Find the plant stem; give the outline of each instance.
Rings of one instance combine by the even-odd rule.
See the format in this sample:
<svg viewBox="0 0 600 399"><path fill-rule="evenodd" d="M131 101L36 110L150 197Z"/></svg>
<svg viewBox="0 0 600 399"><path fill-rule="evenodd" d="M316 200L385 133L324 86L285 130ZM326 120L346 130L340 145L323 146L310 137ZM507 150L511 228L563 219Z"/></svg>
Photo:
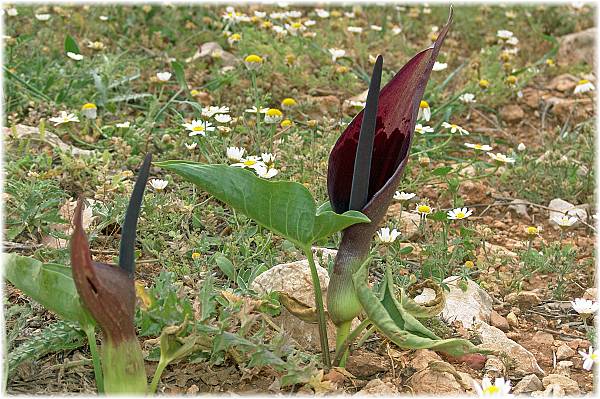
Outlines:
<svg viewBox="0 0 600 399"><path fill-rule="evenodd" d="M365 333L357 343L358 348L359 347L362 346L367 339L372 335L375 330L375 325L372 325Z"/></svg>
<svg viewBox="0 0 600 399"><path fill-rule="evenodd" d="M311 275L315 297L315 303L317 310L321 346L323 362L326 369L331 368L331 363L329 351L329 347L327 333L327 322L325 315L322 294L320 283L313 255L311 245L303 249L308 261L311 272Z"/></svg>
<svg viewBox="0 0 600 399"><path fill-rule="evenodd" d="M161 358L161 360L158 364L157 368L154 374L149 391L151 394L155 394L157 389L158 384L160 380L160 378L164 370L168 364L168 362L163 362Z"/></svg>
<svg viewBox="0 0 600 399"><path fill-rule="evenodd" d="M352 322L351 321L347 321L338 325L336 331L336 351L335 355L334 364L339 365L339 367L345 367L346 362L348 357L348 344L344 346L344 345L348 339Z"/></svg>
<svg viewBox="0 0 600 399"><path fill-rule="evenodd" d="M103 374L96 342L95 328L90 325L82 327L86 335L88 341L90 352L91 352L97 390L99 394L104 394L104 387Z"/></svg>
<svg viewBox="0 0 600 399"><path fill-rule="evenodd" d="M371 321L367 318L365 319L349 334L346 333L346 336L343 341L340 338L340 330L342 326L338 327L338 335L336 338L336 355L334 361L334 365L338 365L340 367L345 367L349 351L348 350L351 344L370 323L371 325ZM348 322L348 329L351 325L351 322Z"/></svg>

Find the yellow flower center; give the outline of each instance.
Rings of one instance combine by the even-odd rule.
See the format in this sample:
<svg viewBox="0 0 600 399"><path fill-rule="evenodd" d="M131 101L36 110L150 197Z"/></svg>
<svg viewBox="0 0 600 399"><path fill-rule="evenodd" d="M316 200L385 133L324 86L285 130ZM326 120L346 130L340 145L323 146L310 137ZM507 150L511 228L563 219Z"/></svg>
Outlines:
<svg viewBox="0 0 600 399"><path fill-rule="evenodd" d="M91 103L87 103L82 106L82 109L95 109L97 108L95 104Z"/></svg>
<svg viewBox="0 0 600 399"><path fill-rule="evenodd" d="M589 357L590 359L595 361L596 360L598 359L598 355L596 353L592 353Z"/></svg>
<svg viewBox="0 0 600 399"><path fill-rule="evenodd" d="M281 122L281 126L284 127L292 126L293 124L292 120L286 119Z"/></svg>
<svg viewBox="0 0 600 399"><path fill-rule="evenodd" d="M267 115L271 117L280 117L283 115L281 111L277 109L276 109L271 108L267 110L266 115Z"/></svg>
<svg viewBox="0 0 600 399"><path fill-rule="evenodd" d="M192 131L203 131L205 130L204 126L200 125L192 127Z"/></svg>
<svg viewBox="0 0 600 399"><path fill-rule="evenodd" d="M199 94L200 92L198 90L194 89L190 91L190 94L193 96L195 96Z"/></svg>
<svg viewBox="0 0 600 399"><path fill-rule="evenodd" d="M246 166L252 166L256 164L258 162L254 160L247 160L242 163Z"/></svg>
<svg viewBox="0 0 600 399"><path fill-rule="evenodd" d="M461 219L466 217L465 213L461 212L459 212L455 215L457 219Z"/></svg>
<svg viewBox="0 0 600 399"><path fill-rule="evenodd" d="M241 35L237 33L235 33L231 35L230 38L231 41L239 41L241 39Z"/></svg>
<svg viewBox="0 0 600 399"><path fill-rule="evenodd" d="M485 394L496 394L500 393L500 388L494 385L492 385L483 390L484 395Z"/></svg>
<svg viewBox="0 0 600 399"><path fill-rule="evenodd" d="M201 254L197 252L193 252L192 255L192 259L194 260L198 260L201 256Z"/></svg>
<svg viewBox="0 0 600 399"><path fill-rule="evenodd" d="M453 129L457 129L458 126L455 124L451 124L451 128Z"/></svg>
<svg viewBox="0 0 600 399"><path fill-rule="evenodd" d="M468 261L465 262L464 266L469 269L473 268L475 266L473 261L468 260Z"/></svg>
<svg viewBox="0 0 600 399"><path fill-rule="evenodd" d="M263 59L259 56L254 54L250 54L252 55L248 55L245 59L245 62L250 63L262 63L263 61Z"/></svg>
<svg viewBox="0 0 600 399"><path fill-rule="evenodd" d="M507 83L511 84L515 84L517 82L517 78L513 75L511 75L506 78Z"/></svg>
<svg viewBox="0 0 600 399"><path fill-rule="evenodd" d="M287 106L294 106L298 103L292 98L286 98L282 101L282 105Z"/></svg>
<svg viewBox="0 0 600 399"><path fill-rule="evenodd" d="M417 209L418 212L422 213L427 214L431 212L431 208L429 206L425 205L419 205Z"/></svg>
<svg viewBox="0 0 600 399"><path fill-rule="evenodd" d="M548 59L545 61L547 65L552 66L554 65L554 60L552 59Z"/></svg>
<svg viewBox="0 0 600 399"><path fill-rule="evenodd" d="M475 144L473 147L473 148L481 150L482 149L482 145L480 144Z"/></svg>
<svg viewBox="0 0 600 399"><path fill-rule="evenodd" d="M427 101L423 100L421 100L420 104L420 108L429 108L429 105Z"/></svg>
<svg viewBox="0 0 600 399"><path fill-rule="evenodd" d="M526 228L526 230L527 234L532 235L534 235L538 234L538 230L537 228L533 226L530 226Z"/></svg>
<svg viewBox="0 0 600 399"><path fill-rule="evenodd" d="M578 84L579 85L584 85L590 83L589 80L585 79L583 79L579 81Z"/></svg>
<svg viewBox="0 0 600 399"><path fill-rule="evenodd" d="M489 87L489 81L485 79L481 79L479 82L479 86L482 88L486 88Z"/></svg>
<svg viewBox="0 0 600 399"><path fill-rule="evenodd" d="M291 26L292 28L297 29L301 28L302 26L302 24L297 22L296 23L292 23Z"/></svg>
<svg viewBox="0 0 600 399"><path fill-rule="evenodd" d="M270 28L272 27L272 23L269 21L264 21L261 26L266 29Z"/></svg>

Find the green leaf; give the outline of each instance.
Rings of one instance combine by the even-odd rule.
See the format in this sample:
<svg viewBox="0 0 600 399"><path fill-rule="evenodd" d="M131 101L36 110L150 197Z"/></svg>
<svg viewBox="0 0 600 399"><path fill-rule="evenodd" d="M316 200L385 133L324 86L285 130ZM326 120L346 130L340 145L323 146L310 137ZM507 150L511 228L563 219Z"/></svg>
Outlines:
<svg viewBox="0 0 600 399"><path fill-rule="evenodd" d="M302 184L283 181L269 181L259 178L252 171L223 165L209 165L183 161L169 161L156 163L161 167L174 172L208 192L218 199L256 221L259 224L281 235L302 247L310 244L312 239L316 208L312 197L308 190Z"/></svg>
<svg viewBox="0 0 600 399"><path fill-rule="evenodd" d="M179 62L175 61L171 63L171 64L175 77L181 88L185 90L186 91L188 91L188 86L186 82L184 69L183 65Z"/></svg>
<svg viewBox="0 0 600 399"><path fill-rule="evenodd" d="M56 264L45 264L33 258L10 254L4 254L5 278L24 293L48 309L56 313L65 319L78 322L82 325L94 323L91 317L81 304L80 299L73 280L70 267Z"/></svg>
<svg viewBox="0 0 600 399"><path fill-rule="evenodd" d="M219 252L215 254L214 258L216 263L219 268L231 281L235 281L235 268L233 264L229 259Z"/></svg>
<svg viewBox="0 0 600 399"><path fill-rule="evenodd" d="M428 217L432 220L438 222L442 222L447 220L447 216L446 212L442 211L437 211Z"/></svg>
<svg viewBox="0 0 600 399"><path fill-rule="evenodd" d="M433 170L432 173L433 175L438 176L444 176L451 172L453 168L449 166L445 166L447 167L439 167Z"/></svg>
<svg viewBox="0 0 600 399"><path fill-rule="evenodd" d="M401 348L410 349L429 349L441 351L454 356L477 352L476 348L470 341L462 339L440 339L419 322L402 304L402 298L398 301L394 295L392 281L388 271L384 285L384 294L380 300L369 287L367 283L369 258L367 259L353 276L353 282L358 297L368 317L379 331Z"/></svg>
<svg viewBox="0 0 600 399"><path fill-rule="evenodd" d="M64 46L65 52L71 52L76 54L80 54L81 52L79 47L77 43L73 37L69 35L67 35L65 39Z"/></svg>
<svg viewBox="0 0 600 399"><path fill-rule="evenodd" d="M332 211L327 211L320 213L317 212L315 219L312 242L314 242L327 237L352 225L359 223L369 223L370 219L360 212L352 210L342 214L338 214Z"/></svg>

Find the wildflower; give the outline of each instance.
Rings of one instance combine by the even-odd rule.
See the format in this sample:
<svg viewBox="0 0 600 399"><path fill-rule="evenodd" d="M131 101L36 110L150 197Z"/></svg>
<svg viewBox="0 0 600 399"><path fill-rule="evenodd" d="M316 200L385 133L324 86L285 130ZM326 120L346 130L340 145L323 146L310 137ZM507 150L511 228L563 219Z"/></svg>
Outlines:
<svg viewBox="0 0 600 399"><path fill-rule="evenodd" d="M59 125L64 124L71 122L80 122L78 118L75 114L71 113L67 113L66 111L61 111L59 116L57 117L53 117L49 118L49 121L54 123L55 127Z"/></svg>
<svg viewBox="0 0 600 399"><path fill-rule="evenodd" d="M173 75L169 72L158 72L156 75L159 81L164 82L168 81L171 77Z"/></svg>
<svg viewBox="0 0 600 399"><path fill-rule="evenodd" d="M479 150L487 152L492 150L492 147L488 145L476 144L469 143L465 143L464 145L469 148L477 150Z"/></svg>
<svg viewBox="0 0 600 399"><path fill-rule="evenodd" d="M404 192L396 191L393 197L396 200L403 201L407 201L415 197L417 195L414 193L408 193Z"/></svg>
<svg viewBox="0 0 600 399"><path fill-rule="evenodd" d="M232 121L232 117L228 114L218 114L214 116L215 121L219 122L220 123L228 123Z"/></svg>
<svg viewBox="0 0 600 399"><path fill-rule="evenodd" d="M457 208L447 212L448 218L448 219L453 220L459 220L467 218L472 215L473 211L472 209L469 209L465 207L461 208Z"/></svg>
<svg viewBox="0 0 600 399"><path fill-rule="evenodd" d="M561 215L557 216L555 215L552 219L552 221L556 223L559 227L566 228L571 227L576 223L578 222L578 218L574 216L568 215Z"/></svg>
<svg viewBox="0 0 600 399"><path fill-rule="evenodd" d="M582 357L584 361L583 366L582 366L584 370L590 371L595 363L598 363L600 360L600 351L598 350L594 350L592 346L590 346L587 353L584 351L579 351L579 353Z"/></svg>
<svg viewBox="0 0 600 399"><path fill-rule="evenodd" d="M233 46L233 45L241 40L241 36L239 33L235 33L231 35L230 35L227 40L230 45Z"/></svg>
<svg viewBox="0 0 600 399"><path fill-rule="evenodd" d="M292 121L289 119L284 119L280 124L280 125L282 128L289 127L293 125L293 121Z"/></svg>
<svg viewBox="0 0 600 399"><path fill-rule="evenodd" d="M432 213L433 209L429 206L425 204L417 204L416 209L415 211L421 215L422 216L426 216Z"/></svg>
<svg viewBox="0 0 600 399"><path fill-rule="evenodd" d="M507 398L508 397L513 397L514 395L510 394L511 387L509 379L505 381L503 377L496 377L493 385L488 377L484 377L481 385L475 382L474 387L479 397L492 397L494 396Z"/></svg>
<svg viewBox="0 0 600 399"><path fill-rule="evenodd" d="M256 70L260 68L263 62L263 58L257 55L253 54L250 54L252 55L248 55L244 60L244 63L249 70Z"/></svg>
<svg viewBox="0 0 600 399"><path fill-rule="evenodd" d="M278 174L278 170L267 166L261 165L260 165L254 169L258 176L265 179L269 179L273 177Z"/></svg>
<svg viewBox="0 0 600 399"><path fill-rule="evenodd" d="M586 92L595 90L595 87L589 80L585 79L581 79L577 84L574 90L574 94L584 93Z"/></svg>
<svg viewBox="0 0 600 399"><path fill-rule="evenodd" d="M518 78L517 77L513 75L508 75L510 76L506 77L505 81L509 86L513 86L517 84Z"/></svg>
<svg viewBox="0 0 600 399"><path fill-rule="evenodd" d="M274 108L270 108L265 112L265 116L264 119L266 123L271 124L275 124L280 122L283 118L283 113L279 110Z"/></svg>
<svg viewBox="0 0 600 399"><path fill-rule="evenodd" d="M381 26L375 25L370 25L370 29L374 31L382 31L383 28Z"/></svg>
<svg viewBox="0 0 600 399"><path fill-rule="evenodd" d="M335 72L339 74L344 74L349 72L349 68L345 66L338 66L337 68L336 66Z"/></svg>
<svg viewBox="0 0 600 399"><path fill-rule="evenodd" d="M330 15L331 14L327 11L323 9L318 9L318 7L315 11L318 17L324 19L329 17Z"/></svg>
<svg viewBox="0 0 600 399"><path fill-rule="evenodd" d="M155 179L151 179L150 182L150 186L151 184L152 188L158 191L161 191L165 189L168 184L168 182L167 180Z"/></svg>
<svg viewBox="0 0 600 399"><path fill-rule="evenodd" d="M49 14L35 14L35 18L40 21L48 21L50 19L51 15Z"/></svg>
<svg viewBox="0 0 600 399"><path fill-rule="evenodd" d="M391 31L392 31L393 35L395 35L395 36L401 33L402 32L402 28L398 26L394 26Z"/></svg>
<svg viewBox="0 0 600 399"><path fill-rule="evenodd" d="M194 261L199 260L201 256L202 255L198 252L193 252L191 256Z"/></svg>
<svg viewBox="0 0 600 399"><path fill-rule="evenodd" d="M474 268L475 265L473 261L469 260L467 260L464 265L466 267L464 268L470 269Z"/></svg>
<svg viewBox="0 0 600 399"><path fill-rule="evenodd" d="M447 63L441 63L436 61L433 66L433 71L441 71L446 69L448 65Z"/></svg>
<svg viewBox="0 0 600 399"><path fill-rule="evenodd" d="M98 17L100 18L99 19L102 21L108 21L109 19L109 17L107 16L102 15Z"/></svg>
<svg viewBox="0 0 600 399"><path fill-rule="evenodd" d="M540 231L541 231L541 227L529 226L525 228L525 232L530 236L534 236L539 235Z"/></svg>
<svg viewBox="0 0 600 399"><path fill-rule="evenodd" d="M417 119L424 119L425 121L429 121L431 117L431 111L428 102L424 100L421 100L419 105L419 109Z"/></svg>
<svg viewBox="0 0 600 399"><path fill-rule="evenodd" d="M6 10L7 15L13 17L18 15L18 10L16 8L12 7L7 9Z"/></svg>
<svg viewBox="0 0 600 399"><path fill-rule="evenodd" d="M344 16L347 18L351 19L355 18L355 13L353 12L344 12Z"/></svg>
<svg viewBox="0 0 600 399"><path fill-rule="evenodd" d="M254 11L254 16L261 19L266 17L266 12Z"/></svg>
<svg viewBox="0 0 600 399"><path fill-rule="evenodd" d="M184 143L185 146L188 150L192 150L196 148L197 147L197 143L193 142L195 143L190 144L186 143Z"/></svg>
<svg viewBox="0 0 600 399"><path fill-rule="evenodd" d="M115 125L117 128L129 128L130 126L130 122L128 121L124 121L126 122L118 123Z"/></svg>
<svg viewBox="0 0 600 399"><path fill-rule="evenodd" d="M599 308L599 304L596 302L582 298L576 298L575 301L570 301L573 308L577 313L588 316L592 314L597 312Z"/></svg>
<svg viewBox="0 0 600 399"><path fill-rule="evenodd" d="M82 113L86 118L91 119L96 119L97 115L97 108L95 104L91 103L87 103L83 105L81 109Z"/></svg>
<svg viewBox="0 0 600 399"><path fill-rule="evenodd" d="M507 40L513 37L513 32L506 30L498 30L497 33L497 37L501 39L502 40Z"/></svg>
<svg viewBox="0 0 600 399"><path fill-rule="evenodd" d="M297 105L297 102L292 98L286 98L282 100L281 105L283 109L290 109Z"/></svg>
<svg viewBox="0 0 600 399"><path fill-rule="evenodd" d="M245 150L244 148L238 147L228 147L226 151L226 155L229 160L236 162L240 162L242 161Z"/></svg>
<svg viewBox="0 0 600 399"><path fill-rule="evenodd" d="M517 147L517 150L521 152L525 150L526 150L526 145L525 147L524 143L520 143Z"/></svg>
<svg viewBox="0 0 600 399"><path fill-rule="evenodd" d="M266 108L262 108L258 109L256 108L258 107L254 106L250 108L245 110L245 112L250 113L265 113L270 109Z"/></svg>
<svg viewBox="0 0 600 399"><path fill-rule="evenodd" d="M514 163L515 161L515 159L507 156L501 153L489 153L488 155L495 161L501 163Z"/></svg>
<svg viewBox="0 0 600 399"><path fill-rule="evenodd" d="M386 228L381 228L377 233L377 235L380 241L385 244L390 244L394 242L400 234L396 229L394 229L390 231L390 228L384 227Z"/></svg>
<svg viewBox="0 0 600 399"><path fill-rule="evenodd" d="M465 93L460 96L459 95L459 100L464 103L466 104L469 103L476 103L475 96L473 93Z"/></svg>
<svg viewBox="0 0 600 399"><path fill-rule="evenodd" d="M252 156L249 157L245 159L241 158L240 162L232 164L233 167L249 168L254 170L265 167L266 169L266 165L261 161L260 162L260 157Z"/></svg>
<svg viewBox="0 0 600 399"><path fill-rule="evenodd" d="M485 79L480 79L478 83L481 89L487 89L489 87L490 83L489 81Z"/></svg>
<svg viewBox="0 0 600 399"><path fill-rule="evenodd" d="M519 43L519 41L517 37L514 36L510 38L505 42L510 45L515 46Z"/></svg>
<svg viewBox="0 0 600 399"><path fill-rule="evenodd" d="M358 34L362 33L363 29L362 27L358 27L350 26L347 28L348 32L354 33L358 33Z"/></svg>
<svg viewBox="0 0 600 399"><path fill-rule="evenodd" d="M285 24L285 27L290 33L291 34L295 36L300 32L307 30L305 26L299 22L295 22L290 24Z"/></svg>
<svg viewBox="0 0 600 399"><path fill-rule="evenodd" d="M91 49L96 51L100 51L104 49L105 47L104 43L103 43L99 41L93 41L95 42L90 41L87 45L87 47Z"/></svg>
<svg viewBox="0 0 600 399"><path fill-rule="evenodd" d="M451 124L447 122L443 122L442 124L442 128L443 127L450 130L451 133L456 133L457 131L461 134L459 135L469 135L469 132L465 129L460 126L455 124Z"/></svg>
<svg viewBox="0 0 600 399"><path fill-rule="evenodd" d="M434 131L435 130L431 127L426 125L424 126L421 124L416 124L415 127L415 132L422 134L429 133L433 133Z"/></svg>
<svg viewBox="0 0 600 399"><path fill-rule="evenodd" d="M230 112L229 107L225 106L220 106L222 107L216 106L209 106L202 109L202 116L209 118L212 117L217 114L227 114Z"/></svg>
<svg viewBox="0 0 600 399"><path fill-rule="evenodd" d="M67 52L66 55L70 58L76 61L80 61L84 58L83 55L71 52Z"/></svg>
<svg viewBox="0 0 600 399"><path fill-rule="evenodd" d="M555 65L555 61L553 59L549 58L545 60L545 64L549 67L554 67Z"/></svg>
<svg viewBox="0 0 600 399"><path fill-rule="evenodd" d="M332 62L336 62L337 59L345 56L346 52L345 50L336 48L329 48L329 53L331 54L332 58Z"/></svg>
<svg viewBox="0 0 600 399"><path fill-rule="evenodd" d="M275 155L271 153L262 153L261 156L262 161L268 166L273 166L275 161Z"/></svg>
<svg viewBox="0 0 600 399"><path fill-rule="evenodd" d="M189 136L200 135L205 136L207 131L214 131L215 129L210 122L199 120L192 120L192 123L184 123L183 125L186 129L190 131Z"/></svg>

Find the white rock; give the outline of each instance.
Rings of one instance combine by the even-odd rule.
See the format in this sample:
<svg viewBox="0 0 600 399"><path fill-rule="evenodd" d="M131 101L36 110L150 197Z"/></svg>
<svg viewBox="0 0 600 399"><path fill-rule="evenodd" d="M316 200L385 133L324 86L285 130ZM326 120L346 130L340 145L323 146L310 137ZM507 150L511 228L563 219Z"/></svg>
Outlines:
<svg viewBox="0 0 600 399"><path fill-rule="evenodd" d="M567 212L573 216L575 216L580 220L587 221L587 211L583 208L587 207L586 205L580 206L576 206L570 203L559 198L554 198L556 199L551 200L548 206L551 210L549 212L549 220L551 225L558 225L554 220L556 218L560 218ZM574 226L580 225L581 224L578 220Z"/></svg>
<svg viewBox="0 0 600 399"><path fill-rule="evenodd" d="M511 359L513 367L507 371L509 375L517 377L523 377L530 374L535 374L539 376L545 375L544 371L539 366L533 354L519 344L509 338L498 328L491 326L484 322L476 324L473 328L475 332L479 334L483 343L477 346L478 348L495 351L496 356L500 356L504 355Z"/></svg>
<svg viewBox="0 0 600 399"><path fill-rule="evenodd" d="M563 390L566 395L578 395L581 393L577 382L569 378L562 375L556 374L550 374L543 378L542 382L547 391L549 387L555 385L559 387Z"/></svg>
<svg viewBox="0 0 600 399"><path fill-rule="evenodd" d="M456 320L461 321L465 328L469 328L473 326L474 322L489 322L492 309L492 297L472 280L467 280L467 288L465 292L459 287L460 277L456 276L450 276L443 281L449 286L450 291L446 293L446 303L441 315L444 320L451 322Z"/></svg>
<svg viewBox="0 0 600 399"><path fill-rule="evenodd" d="M512 393L516 395L520 394L543 390L543 385L541 381L536 374L531 374L526 376L518 383L517 383L512 391Z"/></svg>
<svg viewBox="0 0 600 399"><path fill-rule="evenodd" d="M364 395L375 396L379 396L383 395L387 396L399 393L397 388L390 382L384 382L379 379L373 379L366 384L360 391L355 394L360 396Z"/></svg>

